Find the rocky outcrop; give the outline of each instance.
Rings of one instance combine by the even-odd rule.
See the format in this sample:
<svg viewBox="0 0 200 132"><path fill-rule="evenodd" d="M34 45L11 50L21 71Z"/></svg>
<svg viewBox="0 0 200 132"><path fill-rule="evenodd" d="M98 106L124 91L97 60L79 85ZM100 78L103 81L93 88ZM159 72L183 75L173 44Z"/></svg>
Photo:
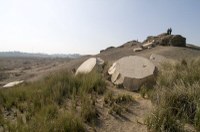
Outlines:
<svg viewBox="0 0 200 132"><path fill-rule="evenodd" d="M174 46L185 47L186 45L186 38L182 37L184 36L178 35L169 35L166 33L162 33L164 34L161 34L157 36L151 36L147 37L147 38L143 43L143 45L147 43L155 42L154 43L155 45L170 46Z"/></svg>
<svg viewBox="0 0 200 132"><path fill-rule="evenodd" d="M186 38L185 38L180 35L174 35L171 39L170 44L173 46L185 47L186 45Z"/></svg>

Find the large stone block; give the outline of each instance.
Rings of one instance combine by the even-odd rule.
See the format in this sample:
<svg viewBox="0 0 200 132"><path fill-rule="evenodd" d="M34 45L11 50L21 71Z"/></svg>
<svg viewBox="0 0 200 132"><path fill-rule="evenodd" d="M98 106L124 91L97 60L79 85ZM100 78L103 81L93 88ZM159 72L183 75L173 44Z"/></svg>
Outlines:
<svg viewBox="0 0 200 132"><path fill-rule="evenodd" d="M133 91L137 91L142 85L146 83L150 80L152 79L153 80L155 74L156 68L154 64L146 58L138 56L126 56L128 57L124 57L115 62L111 67L108 72L112 77L111 76L111 80L114 84L119 85L123 84L124 88L126 88Z"/></svg>
<svg viewBox="0 0 200 132"><path fill-rule="evenodd" d="M75 75L79 74L80 73L85 74L91 72L94 68L95 66L99 66L104 64L104 60L103 60L100 58L96 58L92 57L94 58L90 58L81 64L76 71Z"/></svg>

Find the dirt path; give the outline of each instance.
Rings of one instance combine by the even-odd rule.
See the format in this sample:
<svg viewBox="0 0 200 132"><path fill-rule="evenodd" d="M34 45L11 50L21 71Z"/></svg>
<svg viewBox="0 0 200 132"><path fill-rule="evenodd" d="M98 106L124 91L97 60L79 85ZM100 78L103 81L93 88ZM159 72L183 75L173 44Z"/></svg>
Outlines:
<svg viewBox="0 0 200 132"><path fill-rule="evenodd" d="M136 102L132 103L128 108L129 108L129 112L123 113L123 115L121 116L114 116L110 114L108 114L108 108L102 107L101 112L101 116L100 116L103 123L101 123L99 127L98 126L97 131L114 132L147 132L147 128L144 122L145 119L152 109L152 106L151 101L146 99L142 98L140 94L122 89L118 89L111 84L108 87L108 89L112 91L115 94L126 94L130 95L134 98ZM99 102L104 102L101 100L99 100Z"/></svg>

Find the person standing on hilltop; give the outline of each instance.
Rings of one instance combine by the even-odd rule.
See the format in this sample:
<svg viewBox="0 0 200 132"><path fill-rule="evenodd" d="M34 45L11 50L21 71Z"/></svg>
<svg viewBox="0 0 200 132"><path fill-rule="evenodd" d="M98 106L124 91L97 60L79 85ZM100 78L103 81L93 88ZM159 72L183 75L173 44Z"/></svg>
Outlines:
<svg viewBox="0 0 200 132"><path fill-rule="evenodd" d="M169 29L170 30L168 27L167 31L167 35L171 34L170 33Z"/></svg>
<svg viewBox="0 0 200 132"><path fill-rule="evenodd" d="M170 36L172 32L172 28L170 28L169 30L169 34Z"/></svg>

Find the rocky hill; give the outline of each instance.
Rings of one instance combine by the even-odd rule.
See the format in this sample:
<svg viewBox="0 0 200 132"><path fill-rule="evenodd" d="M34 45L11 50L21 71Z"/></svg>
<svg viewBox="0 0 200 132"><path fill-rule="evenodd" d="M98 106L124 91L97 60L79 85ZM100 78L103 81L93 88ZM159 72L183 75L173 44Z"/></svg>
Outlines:
<svg viewBox="0 0 200 132"><path fill-rule="evenodd" d="M161 34L157 36L149 36L144 42L130 41L118 47L111 46L104 50L101 50L99 54L92 56L85 56L67 61L58 65L53 64L53 68L45 68L47 70L32 81L33 77L26 78L25 83L14 88L4 89L0 92L0 96L3 100L0 99L0 131L15 128L20 131L34 130L35 126L41 131L51 131L55 130L66 131L87 131L91 132L96 131L100 132L103 131L129 132L137 131L138 132L146 132L150 130L155 131L195 131L200 130L200 119L199 104L200 86L199 67L200 61L190 61L200 57L200 51L198 47L186 44L186 38L179 35ZM164 69L157 69L152 60L157 54L160 59L174 60L174 64L165 65ZM146 85L146 79L151 79L152 85ZM131 84L138 82L137 88L133 89ZM78 74L85 71L89 74ZM100 67L96 66L100 63ZM126 89L126 86L131 88Z"/></svg>

